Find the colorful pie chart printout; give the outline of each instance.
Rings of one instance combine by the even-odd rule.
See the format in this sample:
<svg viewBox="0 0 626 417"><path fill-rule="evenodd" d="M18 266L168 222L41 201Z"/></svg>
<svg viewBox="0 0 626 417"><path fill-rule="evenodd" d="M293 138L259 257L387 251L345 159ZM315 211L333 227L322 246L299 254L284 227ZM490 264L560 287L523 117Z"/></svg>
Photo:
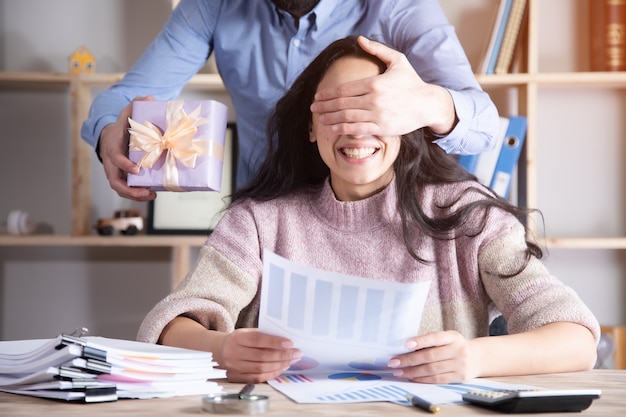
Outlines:
<svg viewBox="0 0 626 417"><path fill-rule="evenodd" d="M380 380L382 377L379 375L369 373L347 372L343 372L339 373L335 373L328 376L329 379L339 380L360 381L367 381Z"/></svg>

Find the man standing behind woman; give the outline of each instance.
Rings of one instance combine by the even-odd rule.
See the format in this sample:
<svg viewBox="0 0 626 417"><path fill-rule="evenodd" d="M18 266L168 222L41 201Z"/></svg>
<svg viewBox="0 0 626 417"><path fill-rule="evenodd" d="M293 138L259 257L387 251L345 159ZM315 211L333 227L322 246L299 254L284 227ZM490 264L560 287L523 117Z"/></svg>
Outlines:
<svg viewBox="0 0 626 417"><path fill-rule="evenodd" d="M595 363L599 326L596 318L573 291L551 275L540 261L542 250L526 238L526 227L516 217L525 212L493 194L432 141L430 129L424 128L405 134L341 134L321 121L321 115L309 111L317 92L376 76L387 71L387 64L362 49L356 39L351 37L331 43L303 72L276 106L268 126L268 154L253 182L233 195L231 204L200 251L198 262L179 287L151 310L140 327L138 340L210 351L232 382L257 382L275 378L303 356L289 339L261 333L258 329L260 283L265 249L298 263L339 273L392 282L431 282L419 333L405 342L409 352L389 359L388 365L396 375L415 382L438 383L460 382L476 377L562 372L590 369ZM508 324L509 335L488 337L489 324L495 312L502 313Z"/></svg>
<svg viewBox="0 0 626 417"><path fill-rule="evenodd" d="M385 62L387 69L383 75L319 92L312 109L321 116L320 121L344 134L403 134L427 126L436 142L449 153L478 153L491 147L498 127L498 113L490 98L478 85L457 36L436 0L181 0L162 30L142 56L120 82L96 97L81 132L84 139L96 149L111 187L122 197L143 201L154 199L155 193L143 188L131 188L126 185L126 174L140 169L127 158L129 104L134 98L152 96L160 101L174 99L193 75L203 67L210 55L214 54L219 71L233 103L237 121L239 158L237 164L237 186L241 187L253 178L267 150L263 129L276 102L288 89L294 80L319 52L334 40L351 35L364 35L393 47L400 53L373 42L363 41L362 46Z"/></svg>

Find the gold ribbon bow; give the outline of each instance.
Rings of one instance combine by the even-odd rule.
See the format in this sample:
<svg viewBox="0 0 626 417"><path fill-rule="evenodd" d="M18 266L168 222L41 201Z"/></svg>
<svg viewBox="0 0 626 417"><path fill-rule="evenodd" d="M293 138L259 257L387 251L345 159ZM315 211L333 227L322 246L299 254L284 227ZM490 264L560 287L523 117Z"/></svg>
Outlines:
<svg viewBox="0 0 626 417"><path fill-rule="evenodd" d="M163 187L170 191L186 191L179 186L179 175L177 161L189 168L195 167L197 157L201 155L209 155L223 161L224 146L215 141L202 138L194 138L197 133L197 127L208 123L207 119L200 117L201 105L188 115L184 110L182 101L168 101L166 112L166 128L163 134L160 128L148 121L142 124L129 118L130 150L139 150L147 152L137 166L150 168L159 159L163 152L167 152L163 172Z"/></svg>

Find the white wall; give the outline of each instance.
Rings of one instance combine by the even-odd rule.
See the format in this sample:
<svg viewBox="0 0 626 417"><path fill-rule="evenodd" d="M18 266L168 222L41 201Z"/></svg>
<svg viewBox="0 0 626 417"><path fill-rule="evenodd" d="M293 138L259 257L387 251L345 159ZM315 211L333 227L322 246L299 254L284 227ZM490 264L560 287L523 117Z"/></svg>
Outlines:
<svg viewBox="0 0 626 417"><path fill-rule="evenodd" d="M90 327L91 333L110 337L133 338L144 314L169 291L170 255L169 250L156 248L0 248L0 339L49 337L83 326ZM83 44L95 55L99 72L126 71L161 27L170 12L170 0L0 0L0 71L66 71L68 57L75 48ZM70 229L69 101L66 88L48 88L43 91L2 88L0 95L0 220L12 209L26 209L39 223L59 234L68 234ZM624 274L624 253L620 251L550 251L546 262L554 273L577 290L604 324L626 323ZM540 208L546 212L546 224L560 231L592 233L596 225L588 223L584 213L598 211L598 198L605 208L618 217L624 202L619 194L612 200L601 197L587 198L590 188L581 188L577 201L567 202L584 214L571 220L562 217L564 206L550 194L568 179L559 175L564 146L546 146L540 160L540 176L554 172L555 184L540 193ZM442 4L457 28L472 63L476 66L488 35L491 11L495 6L496 0L442 0ZM115 208L132 204L118 198L108 187L99 164L93 162L94 218L109 216ZM606 119L607 109L602 107L605 98L591 95L596 104L584 107L583 120ZM558 135L567 121L557 114L540 120L541 128ZM557 55L571 53L567 48L548 49L545 61L562 65L572 59ZM606 172L605 158L585 160L585 170ZM557 105L548 95L549 112L563 104L563 97L553 92ZM623 174L616 165L613 189L619 190ZM591 141L600 129L597 125L587 124ZM623 148L608 150L624 159ZM558 14L547 19L551 22L561 21ZM624 96L612 97L617 107ZM618 225L617 233L626 234L623 226ZM493 91L500 102L508 99ZM585 142L576 146L584 154ZM614 225L600 225L609 231Z"/></svg>

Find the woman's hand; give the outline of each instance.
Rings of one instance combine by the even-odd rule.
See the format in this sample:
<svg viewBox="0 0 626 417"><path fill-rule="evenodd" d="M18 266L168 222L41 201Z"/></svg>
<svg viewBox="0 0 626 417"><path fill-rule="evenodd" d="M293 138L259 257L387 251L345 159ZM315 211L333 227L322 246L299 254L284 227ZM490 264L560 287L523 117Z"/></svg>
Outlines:
<svg viewBox="0 0 626 417"><path fill-rule="evenodd" d="M456 331L439 331L409 339L405 345L411 352L393 357L388 364L394 371L394 375L414 382L425 383L435 383L439 384L456 383L466 381L477 376L476 360L473 356L472 343Z"/></svg>
<svg viewBox="0 0 626 417"><path fill-rule="evenodd" d="M256 329L249 328L247 329L238 329L229 334L225 338L222 346L221 361L220 365L227 370L227 377L230 382L264 382L278 376L302 358L302 352L294 348L291 341L282 337L265 334Z"/></svg>

